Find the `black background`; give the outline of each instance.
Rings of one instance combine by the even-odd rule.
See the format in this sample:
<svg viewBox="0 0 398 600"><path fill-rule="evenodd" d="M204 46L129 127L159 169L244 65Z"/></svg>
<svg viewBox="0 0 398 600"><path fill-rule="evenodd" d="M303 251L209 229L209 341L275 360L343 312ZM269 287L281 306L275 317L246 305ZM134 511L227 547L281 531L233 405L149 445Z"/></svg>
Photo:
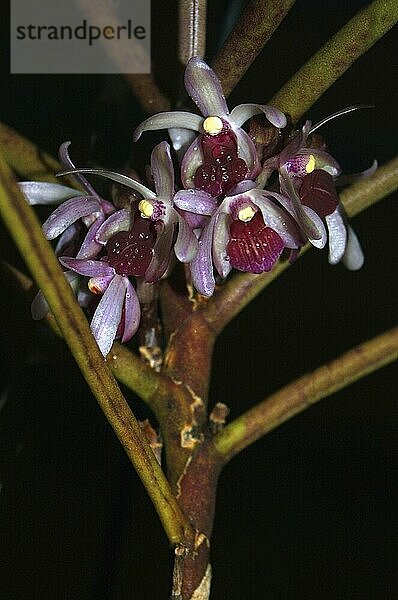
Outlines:
<svg viewBox="0 0 398 600"><path fill-rule="evenodd" d="M4 276L1 295L2 333L0 363L5 402L0 414L2 490L0 496L3 580L1 588L6 600L114 600L167 598L171 567L167 542L142 486L61 342L55 341L42 324L31 323L28 303ZM393 364L300 414L234 459L222 475L219 487L212 555L214 571L212 599L384 599L396 597L395 497L393 492L396 419L396 372ZM367 260L361 271L354 273L328 265L326 252L312 251L252 303L225 331L216 346L210 402L226 401L233 417L281 386L396 324L396 194L355 218L353 225L361 240ZM61 141L72 139L72 155L79 164L97 163L121 169L130 155L131 164L143 168L153 143L163 137L149 134L132 148L131 133L143 116L122 78L114 76L10 76L7 59L8 37L4 30L3 76L0 119L54 155ZM394 157L397 126L394 69L395 34L391 31L334 84L309 112L312 122L353 103L374 103L376 108L345 117L323 128L330 149L347 173L363 170L377 157L381 164ZM366 2L298 2L229 99L230 108L241 102L266 102L298 68ZM182 74L176 69L177 29L175 2L152 1L153 64L159 85L174 98ZM229 2L210 3L208 19L208 60L214 55L224 30ZM2 253L15 265L23 265L6 233L1 229ZM137 417L147 416L146 408L126 391Z"/></svg>

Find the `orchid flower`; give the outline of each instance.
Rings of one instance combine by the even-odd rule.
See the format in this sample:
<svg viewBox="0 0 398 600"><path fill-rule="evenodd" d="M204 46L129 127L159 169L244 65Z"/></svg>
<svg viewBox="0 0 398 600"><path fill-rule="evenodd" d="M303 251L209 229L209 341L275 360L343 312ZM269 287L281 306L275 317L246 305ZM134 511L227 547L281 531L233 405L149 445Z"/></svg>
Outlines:
<svg viewBox="0 0 398 600"><path fill-rule="evenodd" d="M286 117L280 110L265 105L255 104L241 104L229 112L220 83L212 69L200 57L191 57L185 71L185 86L188 93L201 112L203 116L183 111L165 112L152 116L139 125L133 136L136 142L144 131L171 128L181 128L200 133L187 150L182 161L182 181L185 188L202 189L214 197L227 193L240 181L253 178L258 175L259 167L258 156L253 142L247 133L240 127L255 114L264 114L272 125L278 128L286 127Z"/></svg>
<svg viewBox="0 0 398 600"><path fill-rule="evenodd" d="M329 263L335 264L341 261L351 270L359 269L365 260L358 240L354 232L347 222L335 188L335 184L341 174L341 168L335 159L328 153L322 149L308 145L308 138L320 127L330 120L358 109L365 106L353 106L342 110L324 119L313 127L308 120L304 125L301 133L298 133L279 155L278 160L279 179L281 192L287 200L283 205L297 221L309 241L318 248L323 248L329 238ZM371 174L377 167L376 161L370 169L352 177L356 179ZM328 231L327 236L324 221Z"/></svg>
<svg viewBox="0 0 398 600"><path fill-rule="evenodd" d="M111 260L102 260L82 259L67 257L59 257L60 262L69 270L89 278L88 285L89 290L95 294L103 294L91 321L91 330L104 357L108 354L116 337L120 337L123 343L129 341L138 329L140 318L140 307L136 292L130 280L124 273L120 263L113 266Z"/></svg>
<svg viewBox="0 0 398 600"><path fill-rule="evenodd" d="M285 248L298 249L304 242L297 224L285 210L278 205L282 195L275 192L257 189L253 181L243 181L235 189L233 195L225 197L218 208L214 211L199 240L199 251L190 265L192 280L199 293L208 296L212 295L215 287L214 268L222 278L226 277L233 268L244 272L259 273L271 270Z"/></svg>
<svg viewBox="0 0 398 600"><path fill-rule="evenodd" d="M162 277L166 271L170 261L170 257L176 231L177 233L173 251L181 262L190 262L196 253L198 246L197 239L185 219L174 207L174 171L170 153L170 148L167 142L162 142L153 149L151 156L151 170L154 181L155 192L139 182L125 175L103 169L77 169L62 173L87 173L96 174L117 182L137 191L142 195L143 199L138 202L138 220L148 220L153 226L152 232L155 237L152 258L144 272L139 262L139 253L131 248L128 240L129 220L129 214L127 209L123 209L112 215L102 224L96 235L96 239L99 243L106 244L117 235L119 245L116 251L129 255L129 260L136 263L139 272L129 273L136 275L144 275L144 280L149 283L153 283ZM191 210L196 213L195 203L196 196L189 195L181 205L184 210Z"/></svg>

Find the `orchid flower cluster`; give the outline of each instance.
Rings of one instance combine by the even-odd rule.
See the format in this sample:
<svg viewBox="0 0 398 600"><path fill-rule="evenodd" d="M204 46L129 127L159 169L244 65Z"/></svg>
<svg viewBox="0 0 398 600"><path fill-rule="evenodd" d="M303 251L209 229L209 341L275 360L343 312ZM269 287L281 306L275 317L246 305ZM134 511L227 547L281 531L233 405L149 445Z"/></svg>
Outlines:
<svg viewBox="0 0 398 600"><path fill-rule="evenodd" d="M141 289L166 277L177 261L187 264L193 286L203 296L212 296L217 283L226 278L232 269L257 274L271 270L279 259L294 260L302 246L308 241L319 249L329 244L329 263L342 262L352 270L362 267L363 255L357 238L347 222L335 188L342 170L314 133L327 119L313 127L308 120L300 131L287 132L287 117L274 107L256 104L241 104L229 112L219 81L209 66L201 58L193 57L185 69L185 88L202 115L181 111L160 113L145 120L134 132L135 141L147 130L168 129L176 151L182 156L180 173L177 178L169 144L165 140L153 148L150 167L151 187L126 175L103 169L76 168L69 155L69 141L61 145L59 156L64 169L60 175L71 175L84 191L52 183L21 182L21 188L30 204L59 204L42 226L48 240L58 239L55 251L80 304L92 313L91 329L104 357L109 353L115 337L126 343L139 328ZM104 177L129 188L127 199L121 207L103 199L86 179L84 172ZM241 126L254 115L260 115L279 141L279 149L267 153L267 148L260 148ZM40 291L32 305L33 318L41 318L50 310Z"/></svg>

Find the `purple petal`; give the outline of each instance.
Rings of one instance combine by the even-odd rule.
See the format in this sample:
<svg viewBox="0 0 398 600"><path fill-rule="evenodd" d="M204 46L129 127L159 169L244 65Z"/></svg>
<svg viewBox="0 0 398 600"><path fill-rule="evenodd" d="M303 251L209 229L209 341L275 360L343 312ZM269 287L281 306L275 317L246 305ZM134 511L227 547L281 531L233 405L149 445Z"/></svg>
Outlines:
<svg viewBox="0 0 398 600"><path fill-rule="evenodd" d="M20 182L19 187L30 205L45 205L60 204L72 198L83 197L83 193L72 188L59 184L44 182Z"/></svg>
<svg viewBox="0 0 398 600"><path fill-rule="evenodd" d="M280 181L281 191L287 195L291 201L295 219L299 224L304 234L311 242L314 240L320 240L322 236L322 233L312 219L310 218L302 205L291 180L287 174L281 168Z"/></svg>
<svg viewBox="0 0 398 600"><path fill-rule="evenodd" d="M184 80L186 89L191 98L196 104L204 117L213 116L226 117L229 113L220 82L212 70L201 58L196 56L191 58L188 63L185 72Z"/></svg>
<svg viewBox="0 0 398 600"><path fill-rule="evenodd" d="M304 146L305 142L305 136L303 132L298 132L295 136L287 145L281 152L279 156L279 165L282 166L289 160L297 154L300 149Z"/></svg>
<svg viewBox="0 0 398 600"><path fill-rule="evenodd" d="M196 237L185 220L181 215L178 215L178 232L174 250L178 260L184 263L191 262L195 256L198 250L198 242Z"/></svg>
<svg viewBox="0 0 398 600"><path fill-rule="evenodd" d="M251 180L244 180L240 182L229 192L229 196L238 195L248 191L257 187L255 182Z"/></svg>
<svg viewBox="0 0 398 600"><path fill-rule="evenodd" d="M104 357L106 357L110 350L114 341L121 318L123 305L125 300L126 288L123 275L115 275L100 301L94 314L91 323L91 330Z"/></svg>
<svg viewBox="0 0 398 600"><path fill-rule="evenodd" d="M326 245L327 239L327 232L322 220L319 216L314 210L307 206L303 206L304 211L309 218L314 224L320 233L321 235L319 239L315 239L313 238L309 239L310 243L316 248L321 249Z"/></svg>
<svg viewBox="0 0 398 600"><path fill-rule="evenodd" d="M338 186L354 183L355 182L368 177L375 173L378 167L378 161L374 160L371 166L363 171L362 172L344 175L340 175L336 181L335 180L335 185Z"/></svg>
<svg viewBox="0 0 398 600"><path fill-rule="evenodd" d="M103 222L98 230L96 235L96 239L99 243L104 244L114 235L121 231L128 231L131 226L131 213L129 209L122 209L114 213Z"/></svg>
<svg viewBox="0 0 398 600"><path fill-rule="evenodd" d="M63 256L58 258L61 264L70 269L82 275L89 277L106 277L116 273L112 267L109 267L107 263L103 261L94 260L90 259L80 259L68 257Z"/></svg>
<svg viewBox="0 0 398 600"><path fill-rule="evenodd" d="M192 142L195 136L194 131L183 128L177 127L172 127L168 129L169 136L172 142L173 149L177 152L179 151L184 152Z"/></svg>
<svg viewBox="0 0 398 600"><path fill-rule="evenodd" d="M302 155L306 156L313 155L315 159L316 169L321 169L329 173L331 176L336 177L341 173L341 168L338 162L328 153L324 151L314 148L304 148L299 151L297 155Z"/></svg>
<svg viewBox="0 0 398 600"><path fill-rule="evenodd" d="M280 236L271 228L264 223L261 213L257 212L251 220L247 222L243 222L239 220L232 220L230 227L230 239L227 246L227 250L230 260L232 266L241 271L259 274L271 270L275 263L279 258L284 248L284 243Z"/></svg>
<svg viewBox="0 0 398 600"><path fill-rule="evenodd" d="M80 237L81 228L80 223L76 222L68 227L58 238L55 248L55 252L56 256L65 255L74 256L76 252L76 243Z"/></svg>
<svg viewBox="0 0 398 600"><path fill-rule="evenodd" d="M199 138L196 138L189 147L184 156L181 165L181 178L184 188L194 188L194 177L197 170L203 163L203 159L204 160L201 146Z"/></svg>
<svg viewBox="0 0 398 600"><path fill-rule="evenodd" d="M325 217L326 222L329 234L329 264L337 264L343 257L345 252L347 241L347 232L345 224L339 209L339 206L333 213Z"/></svg>
<svg viewBox="0 0 398 600"><path fill-rule="evenodd" d="M222 278L228 277L227 276L232 269L227 252L227 245L230 237L229 224L229 216L225 213L219 213L215 218L215 225L214 229L212 253L215 268Z"/></svg>
<svg viewBox="0 0 398 600"><path fill-rule="evenodd" d="M203 122L203 118L196 114L184 111L173 111L171 112L167 112L159 113L148 118L139 125L134 132L133 137L134 141L138 140L144 131L150 131L173 128L180 128L187 129L199 132Z"/></svg>
<svg viewBox="0 0 398 600"><path fill-rule="evenodd" d="M253 202L259 207L262 214L265 225L276 231L283 241L285 246L289 248L296 248L300 246L301 237L298 229L295 223L288 213L281 209L264 195L260 190L253 190L248 193L249 197L253 198Z"/></svg>
<svg viewBox="0 0 398 600"><path fill-rule="evenodd" d="M212 251L212 246L215 223L215 217L213 216L205 227L199 240L199 248L196 256L190 264L191 275L193 284L199 293L205 296L210 296L213 294L215 286L215 281L213 272Z"/></svg>
<svg viewBox="0 0 398 600"><path fill-rule="evenodd" d="M109 285L113 279L115 275L114 271L112 274L103 277L99 276L91 277L87 284L87 288L90 292L90 302L92 299L92 294L104 294Z"/></svg>
<svg viewBox="0 0 398 600"><path fill-rule="evenodd" d="M61 144L58 153L61 164L67 169L75 169L75 165L71 159L69 155L69 147L72 142L68 141ZM94 196L99 197L97 193L85 177L79 174L75 174L74 178L78 183L82 185L89 194Z"/></svg>
<svg viewBox="0 0 398 600"><path fill-rule="evenodd" d="M230 121L231 119L238 128L249 119L255 115L263 113L271 124L278 128L283 128L286 126L287 122L286 116L280 110L266 105L252 104L241 104L233 109L230 114Z"/></svg>
<svg viewBox="0 0 398 600"><path fill-rule="evenodd" d="M50 308L48 304L42 291L40 290L36 295L32 302L31 307L31 315L34 320L41 320L50 312ZM76 293L78 282L78 274L72 271L65 271L64 274L65 278L74 290Z"/></svg>
<svg viewBox="0 0 398 600"><path fill-rule="evenodd" d="M97 199L92 197L80 197L76 198L72 198L66 201L54 211L42 225L42 229L47 239L54 239L79 219L90 214L100 211L100 206Z"/></svg>
<svg viewBox="0 0 398 600"><path fill-rule="evenodd" d="M238 149L238 153L239 157L243 159L247 165L248 169L247 179L254 179L258 175L259 169L259 164L258 155L256 149L252 140L249 136L244 130L239 128L235 130L235 132L237 139Z"/></svg>
<svg viewBox="0 0 398 600"><path fill-rule="evenodd" d="M128 278L124 276L124 283L126 287L126 291L124 307L123 322L123 328L122 343L125 343L131 339L136 332L139 326L141 313L140 308L140 304L135 290Z"/></svg>
<svg viewBox="0 0 398 600"><path fill-rule="evenodd" d="M364 261L364 255L362 250L358 239L355 233L352 228L348 225L347 230L348 235L346 249L342 260L344 265L350 270L356 270L360 269L363 265Z"/></svg>
<svg viewBox="0 0 398 600"><path fill-rule="evenodd" d="M102 214L91 226L88 231L85 237L78 253L76 257L78 259L88 259L93 258L99 254L102 249L102 245L97 241L96 237L97 233L103 222L104 218Z"/></svg>
<svg viewBox="0 0 398 600"><path fill-rule="evenodd" d="M174 197L174 204L182 210L201 215L211 215L217 209L218 203L211 195L204 191L192 189L178 191Z"/></svg>
<svg viewBox="0 0 398 600"><path fill-rule="evenodd" d="M169 264L173 238L174 234L174 225L167 227L163 227L163 231L159 232L153 251L154 253L153 257L145 274L144 281L148 283L152 283L160 279L164 274Z"/></svg>
<svg viewBox="0 0 398 600"><path fill-rule="evenodd" d="M174 192L174 169L170 153L170 145L166 142L162 142L153 149L151 156L151 169L156 192L159 198L171 200Z"/></svg>
<svg viewBox="0 0 398 600"><path fill-rule="evenodd" d="M157 196L148 188L142 184L126 175L108 170L104 169L84 168L66 171L57 174L57 177L77 173L82 173L82 172L100 176L111 180L126 186L137 191L144 196L152 199Z"/></svg>

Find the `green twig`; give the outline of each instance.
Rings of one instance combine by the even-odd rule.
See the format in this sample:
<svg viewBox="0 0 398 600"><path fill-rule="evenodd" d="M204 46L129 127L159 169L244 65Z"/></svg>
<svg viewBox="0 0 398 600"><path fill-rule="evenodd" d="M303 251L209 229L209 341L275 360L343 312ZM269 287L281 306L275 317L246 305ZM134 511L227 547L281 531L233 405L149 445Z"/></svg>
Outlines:
<svg viewBox="0 0 398 600"><path fill-rule="evenodd" d="M60 164L51 156L40 149L31 142L4 124L0 123L0 145L4 156L9 166L22 178L37 181L46 181L59 183L53 174L60 170Z"/></svg>
<svg viewBox="0 0 398 600"><path fill-rule="evenodd" d="M212 67L219 78L225 95L228 96L241 79L287 14L295 0L252 0L245 9L242 15L213 62Z"/></svg>
<svg viewBox="0 0 398 600"><path fill-rule="evenodd" d="M304 410L316 402L344 388L363 377L392 362L398 358L398 328L394 328L365 343L352 349L333 361L319 368L312 373L304 376L277 392L226 426L213 440L215 448L222 457L223 461L227 462L239 452L298 413Z"/></svg>
<svg viewBox="0 0 398 600"><path fill-rule="evenodd" d="M172 493L169 485L137 421L131 411L97 346L91 333L86 319L76 301L50 245L44 237L39 223L33 211L26 202L14 180L8 166L0 155L0 211L7 226L38 285L43 290L60 329L82 373L140 477L158 513L170 542L174 544L182 543L191 547L194 533Z"/></svg>
<svg viewBox="0 0 398 600"><path fill-rule="evenodd" d="M192 56L197 56L204 58L206 41L206 12L207 4L206 0L179 0L179 50L179 60L184 67Z"/></svg>
<svg viewBox="0 0 398 600"><path fill-rule="evenodd" d="M268 103L289 114L295 123L350 66L387 32L394 26L398 19L398 3L394 0L374 0L371 4L359 12L314 55L281 89Z"/></svg>

